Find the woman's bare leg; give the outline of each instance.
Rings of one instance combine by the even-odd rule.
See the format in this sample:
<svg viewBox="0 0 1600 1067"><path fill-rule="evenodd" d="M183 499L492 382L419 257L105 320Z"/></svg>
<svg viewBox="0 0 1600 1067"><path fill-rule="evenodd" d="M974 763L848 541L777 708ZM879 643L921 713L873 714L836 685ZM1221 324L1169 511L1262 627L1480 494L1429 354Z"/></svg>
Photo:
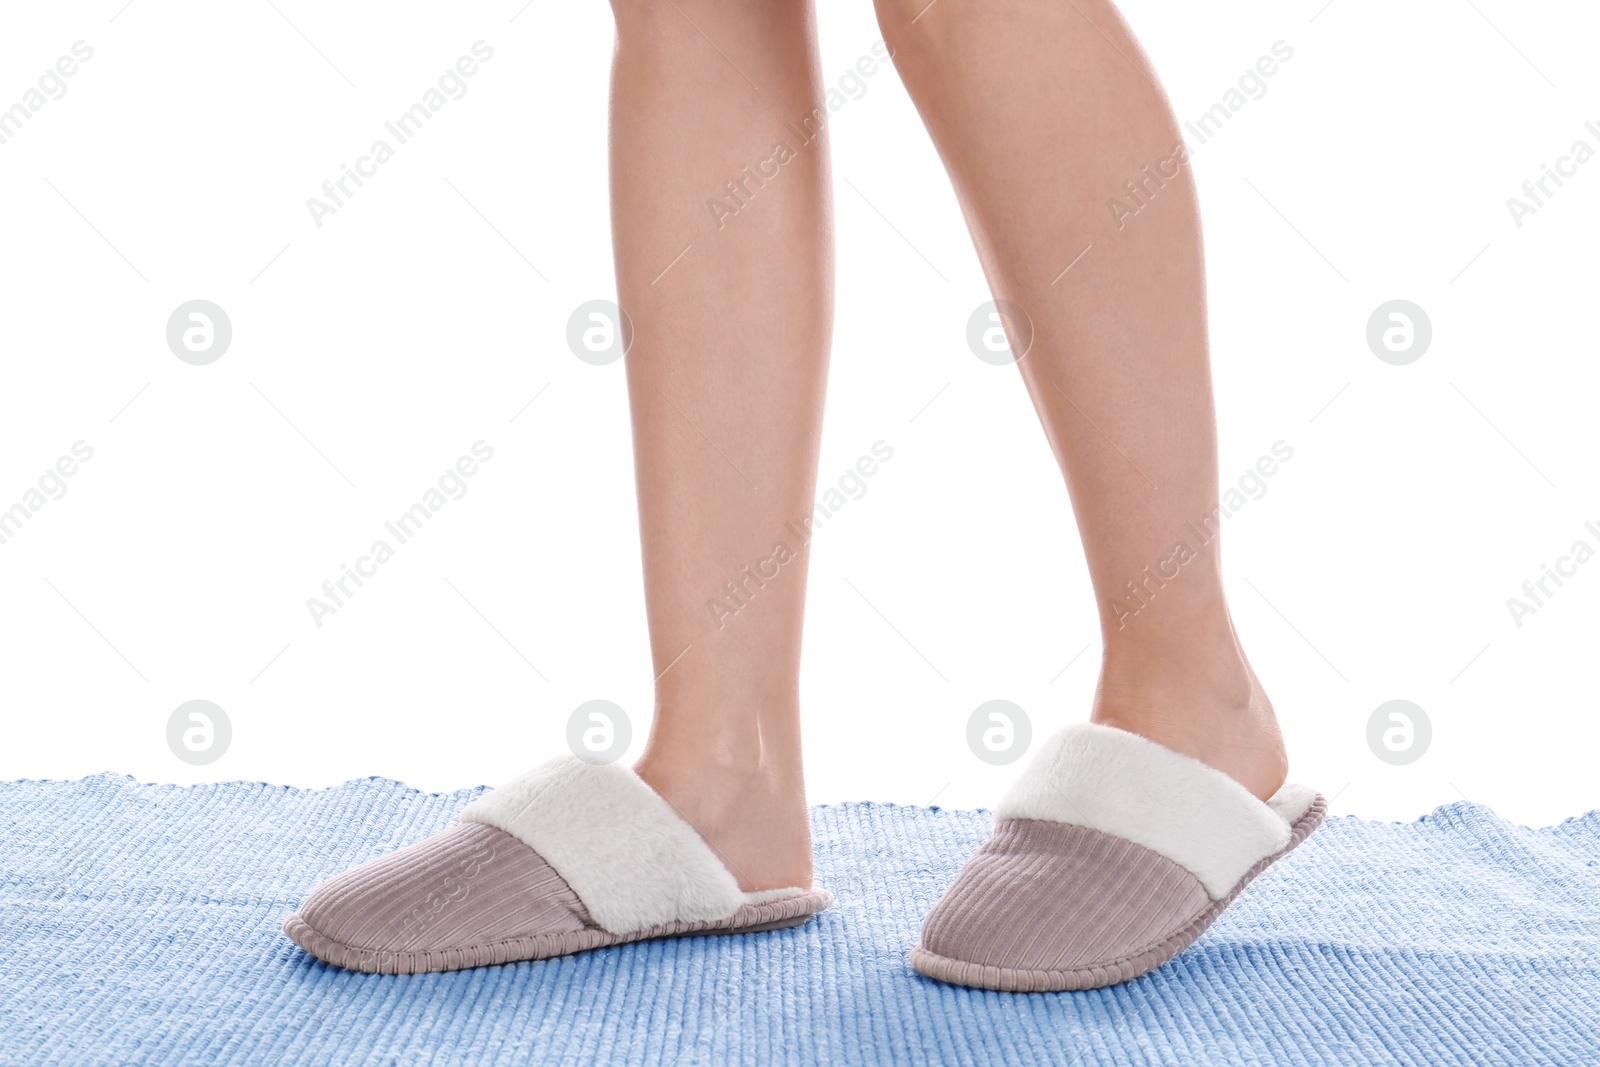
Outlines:
<svg viewBox="0 0 1600 1067"><path fill-rule="evenodd" d="M790 524L810 515L813 505L832 310L832 237L826 148L810 116L822 96L812 9L807 0L731 4L714 0L613 0L617 32L611 103L611 193L619 302L634 324L627 361L649 626L656 683L655 719L637 771L697 828L748 890L811 884L811 849L801 763L797 676L808 552Z"/></svg>
<svg viewBox="0 0 1600 1067"><path fill-rule="evenodd" d="M1209 365L1201 231L1191 170L1174 157L1182 142L1176 120L1143 52L1109 0L877 0L878 18L896 65L951 175L994 295L1021 306L1033 322L1033 344L1019 366L1067 481L1101 611L1105 652L1092 719L1139 733L1227 772L1264 800L1284 782L1287 758L1273 711L1237 641L1224 597L1213 518L1218 504L1217 447ZM1174 554L1181 543L1194 554L1186 563Z"/></svg>

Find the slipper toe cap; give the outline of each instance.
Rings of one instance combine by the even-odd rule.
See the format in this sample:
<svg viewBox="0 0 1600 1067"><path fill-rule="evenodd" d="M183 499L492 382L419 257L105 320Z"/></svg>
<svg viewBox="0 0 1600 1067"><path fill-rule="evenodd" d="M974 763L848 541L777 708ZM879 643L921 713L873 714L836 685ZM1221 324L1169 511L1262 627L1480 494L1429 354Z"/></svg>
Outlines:
<svg viewBox="0 0 1600 1067"><path fill-rule="evenodd" d="M447 830L335 876L316 888L298 911L284 921L285 932L308 951L329 963L364 970L413 970L409 961L455 956L488 962L494 946L551 935L559 936L595 929L585 908L571 888L537 852L507 832L479 823L460 823Z"/></svg>
<svg viewBox="0 0 1600 1067"><path fill-rule="evenodd" d="M1023 991L1091 988L1134 978L1173 957L1199 935L1215 907L1204 886L1192 873L1158 853L1128 840L1085 827L1043 820L1004 819L931 912L911 960L918 970L938 979L986 988Z"/></svg>

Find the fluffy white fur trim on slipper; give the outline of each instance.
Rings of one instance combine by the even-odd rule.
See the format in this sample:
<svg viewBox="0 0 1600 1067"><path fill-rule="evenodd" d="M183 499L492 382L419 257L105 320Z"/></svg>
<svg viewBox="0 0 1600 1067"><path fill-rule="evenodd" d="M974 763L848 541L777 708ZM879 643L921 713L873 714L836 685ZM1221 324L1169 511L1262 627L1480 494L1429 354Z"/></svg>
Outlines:
<svg viewBox="0 0 1600 1067"><path fill-rule="evenodd" d="M470 803L461 813L461 821L485 823L515 836L539 853L572 888L598 925L613 934L625 934L668 922L726 919L743 905L800 894L800 887L744 894L733 876L699 834L668 803L630 769L614 764L598 766L570 756L550 761Z"/></svg>
<svg viewBox="0 0 1600 1067"><path fill-rule="evenodd" d="M1135 734L1107 726L1085 723L1072 725L1048 738L995 810L995 819L1037 819L1079 825L1129 840L1170 859L1195 875L1212 899L1226 898L1249 868L1287 845L1291 826L1315 801L1316 791L1304 786L1287 784L1265 804L1228 775L1201 762Z"/></svg>

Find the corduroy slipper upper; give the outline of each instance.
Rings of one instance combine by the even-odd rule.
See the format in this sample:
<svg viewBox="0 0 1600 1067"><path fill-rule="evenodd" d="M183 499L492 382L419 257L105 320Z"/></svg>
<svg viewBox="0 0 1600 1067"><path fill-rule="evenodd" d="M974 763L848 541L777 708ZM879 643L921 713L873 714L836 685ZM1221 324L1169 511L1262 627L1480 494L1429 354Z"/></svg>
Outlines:
<svg viewBox="0 0 1600 1067"><path fill-rule="evenodd" d="M543 765L468 804L454 827L327 880L282 925L286 934L308 952L333 965L374 973L422 973L545 958L656 937L749 932L799 925L833 901L827 891L801 887L746 893L701 836L658 794L627 767L592 764L569 756Z"/></svg>
<svg viewBox="0 0 1600 1067"><path fill-rule="evenodd" d="M910 962L920 973L948 982L1003 991L1057 991L1095 988L1127 981L1162 965L1193 943L1253 878L1311 834L1323 819L1327 803L1311 788L1290 784L1264 803L1222 771L1135 734L1098 724L1077 724L1051 737L996 809L994 831L929 914Z"/></svg>

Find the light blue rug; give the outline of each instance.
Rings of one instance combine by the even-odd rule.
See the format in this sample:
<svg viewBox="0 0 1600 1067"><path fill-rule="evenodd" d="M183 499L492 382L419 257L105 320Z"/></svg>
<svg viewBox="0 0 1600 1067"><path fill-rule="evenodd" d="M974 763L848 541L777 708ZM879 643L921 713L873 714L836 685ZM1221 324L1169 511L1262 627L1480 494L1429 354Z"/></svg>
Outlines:
<svg viewBox="0 0 1600 1067"><path fill-rule="evenodd" d="M431 796L376 777L321 791L241 783L179 789L104 774L79 781L0 783L0 1064L364 1065L523 1064L711 1065L960 1064L1143 1065L1600 1065L1600 812L1540 831L1508 824L1481 807L1454 803L1411 825L1336 818L1254 885L1192 949L1150 977L1091 993L1015 995L957 989L919 977L904 962L922 917L987 831L987 814L864 804L815 808L818 881L838 894L837 904L801 929L738 937L686 939L609 949L574 958L439 975L382 978L331 970L280 935L277 923L319 879L438 830L478 791Z"/></svg>

